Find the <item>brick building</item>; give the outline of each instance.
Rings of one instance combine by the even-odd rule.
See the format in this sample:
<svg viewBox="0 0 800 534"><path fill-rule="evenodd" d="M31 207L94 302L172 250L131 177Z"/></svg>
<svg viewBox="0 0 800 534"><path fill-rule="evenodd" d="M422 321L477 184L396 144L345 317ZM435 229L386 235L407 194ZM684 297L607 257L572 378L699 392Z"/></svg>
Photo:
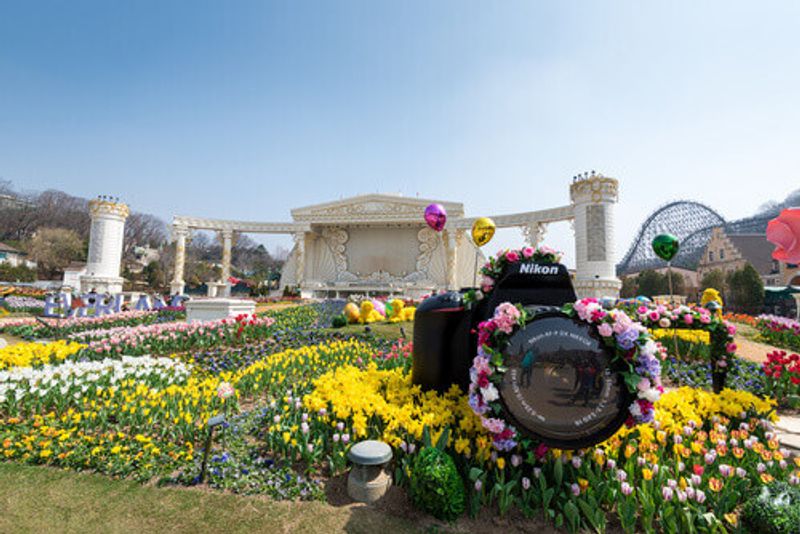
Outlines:
<svg viewBox="0 0 800 534"><path fill-rule="evenodd" d="M765 286L779 287L791 284L800 286L800 270L797 265L784 264L772 259L773 244L767 241L765 234L726 234L723 227L717 227L712 230L712 234L699 260L697 272L700 279L707 273L717 268L725 273L741 269L748 261L754 267L761 277Z"/></svg>

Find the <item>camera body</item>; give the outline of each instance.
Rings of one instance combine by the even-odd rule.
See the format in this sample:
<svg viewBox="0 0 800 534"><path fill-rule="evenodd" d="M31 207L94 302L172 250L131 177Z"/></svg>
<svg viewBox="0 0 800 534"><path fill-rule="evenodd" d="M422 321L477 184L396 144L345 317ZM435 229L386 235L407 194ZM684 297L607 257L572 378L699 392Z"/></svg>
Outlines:
<svg viewBox="0 0 800 534"><path fill-rule="evenodd" d="M517 263L508 267L496 283L493 292L470 307L464 305L464 296L468 290L446 292L429 297L417 307L415 319L412 381L426 390L431 388L443 393L454 383L467 392L469 381L469 371L477 349L477 338L475 331L479 323L491 317L496 307L503 302L540 307L560 307L577 299L567 268L563 264Z"/></svg>
<svg viewBox="0 0 800 534"><path fill-rule="evenodd" d="M528 313L527 323L513 333L503 351L503 372L496 382L504 417L522 434L553 447L576 449L602 442L615 433L630 415L629 408L634 399L626 384L622 373L625 363L616 358L615 350L605 343L595 326L561 312L562 305L576 301L576 297L567 268L560 264L516 263L507 266L490 293L481 300L466 304L464 297L468 290L449 292L429 297L417 309L415 320L412 381L426 390L446 391L456 384L464 392L468 392L472 362L477 353L477 330L479 323L492 317L497 307L504 302L522 305Z"/></svg>

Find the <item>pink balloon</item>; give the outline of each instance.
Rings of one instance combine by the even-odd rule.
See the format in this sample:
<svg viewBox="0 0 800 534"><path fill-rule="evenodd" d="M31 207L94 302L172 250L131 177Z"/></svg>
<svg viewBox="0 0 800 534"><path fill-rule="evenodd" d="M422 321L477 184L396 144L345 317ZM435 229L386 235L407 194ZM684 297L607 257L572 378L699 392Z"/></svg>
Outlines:
<svg viewBox="0 0 800 534"><path fill-rule="evenodd" d="M772 255L774 259L788 263L800 263L800 208L783 209L779 216L769 222L767 228L766 235L766 239L777 246Z"/></svg>
<svg viewBox="0 0 800 534"><path fill-rule="evenodd" d="M441 232L445 226L447 218L446 210L441 204L433 203L426 207L424 215L425 220L429 227L437 232Z"/></svg>

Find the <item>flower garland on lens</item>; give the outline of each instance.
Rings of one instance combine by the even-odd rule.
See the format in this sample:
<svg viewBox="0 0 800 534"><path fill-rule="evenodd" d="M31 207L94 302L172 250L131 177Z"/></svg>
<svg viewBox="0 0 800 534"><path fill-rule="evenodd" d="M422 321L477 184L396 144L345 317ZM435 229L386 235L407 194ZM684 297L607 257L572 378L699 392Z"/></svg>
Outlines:
<svg viewBox="0 0 800 534"><path fill-rule="evenodd" d="M629 427L639 423L648 423L654 420L654 404L663 392L660 377L659 349L646 327L630 318L622 309L605 310L597 299L587 298L565 306L561 309L567 316L574 317L596 326L604 344L614 350L614 360L624 362L627 368L622 372L626 386L637 397L629 407L630 415L626 423ZM507 451L516 447L519 437L516 429L503 419L498 387L505 371L503 351L507 345L512 334L528 322L528 314L522 307L506 302L497 307L492 318L478 325L478 349L470 372L469 403L474 412L480 416L482 424L492 435L494 447L500 451Z"/></svg>

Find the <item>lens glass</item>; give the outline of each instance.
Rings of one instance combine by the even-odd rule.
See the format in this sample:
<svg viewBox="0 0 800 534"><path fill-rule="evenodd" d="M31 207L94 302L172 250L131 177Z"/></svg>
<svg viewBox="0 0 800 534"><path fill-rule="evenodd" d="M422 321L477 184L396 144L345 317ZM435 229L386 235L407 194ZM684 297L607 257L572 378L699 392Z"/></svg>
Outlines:
<svg viewBox="0 0 800 534"><path fill-rule="evenodd" d="M504 353L507 371L504 375L500 393L502 401L521 431L562 446L593 441L613 432L624 421L629 397L621 374L612 370L611 353L591 325L565 316L537 317L514 335Z"/></svg>

